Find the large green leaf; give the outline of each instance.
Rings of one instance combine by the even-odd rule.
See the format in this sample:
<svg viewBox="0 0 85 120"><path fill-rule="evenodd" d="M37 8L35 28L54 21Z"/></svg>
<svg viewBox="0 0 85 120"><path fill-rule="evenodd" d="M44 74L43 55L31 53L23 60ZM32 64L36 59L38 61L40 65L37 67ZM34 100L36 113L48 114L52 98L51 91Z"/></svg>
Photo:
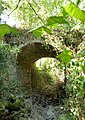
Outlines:
<svg viewBox="0 0 85 120"><path fill-rule="evenodd" d="M71 50L69 50L65 49L62 53L58 55L58 57L62 62L63 63L67 64L68 63L71 61L72 55L72 54Z"/></svg>
<svg viewBox="0 0 85 120"><path fill-rule="evenodd" d="M36 28L29 31L29 32L33 32L35 36L39 37L45 32L47 32L49 35L52 31L52 30L44 26L42 26L37 28Z"/></svg>
<svg viewBox="0 0 85 120"><path fill-rule="evenodd" d="M65 19L63 16L52 16L48 18L47 21L47 25L50 26L48 25L58 24L56 23L61 24L68 24L69 26L69 24Z"/></svg>
<svg viewBox="0 0 85 120"><path fill-rule="evenodd" d="M11 32L15 34L18 34L19 32L17 29L10 26L6 24L0 24L0 37L2 37L6 34L11 33Z"/></svg>
<svg viewBox="0 0 85 120"><path fill-rule="evenodd" d="M79 8L74 4L71 2L71 3L65 6L64 8L68 14L72 17L74 17L84 22L85 22L85 11L84 11Z"/></svg>

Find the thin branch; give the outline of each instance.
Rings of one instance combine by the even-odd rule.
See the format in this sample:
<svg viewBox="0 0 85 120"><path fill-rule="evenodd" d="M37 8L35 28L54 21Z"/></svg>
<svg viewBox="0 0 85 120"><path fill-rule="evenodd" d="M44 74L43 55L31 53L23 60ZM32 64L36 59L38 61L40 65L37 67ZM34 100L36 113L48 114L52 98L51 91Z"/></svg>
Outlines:
<svg viewBox="0 0 85 120"><path fill-rule="evenodd" d="M8 17L17 9L21 0L19 0L17 5L16 6L11 12L12 13L8 14Z"/></svg>
<svg viewBox="0 0 85 120"><path fill-rule="evenodd" d="M43 23L44 23L42 18L38 15L36 11L33 7L31 3L27 0L26 0L34 12L42 22ZM8 17L17 9L21 0L19 0L17 5L16 6L11 12L12 13L8 14ZM33 1L35 2L34 0ZM38 3L36 3L36 4L37 4Z"/></svg>
<svg viewBox="0 0 85 120"><path fill-rule="evenodd" d="M36 16L37 15L40 20L44 23L42 18L37 14L36 10L35 10L30 2L27 1L29 0L26 0L34 12Z"/></svg>

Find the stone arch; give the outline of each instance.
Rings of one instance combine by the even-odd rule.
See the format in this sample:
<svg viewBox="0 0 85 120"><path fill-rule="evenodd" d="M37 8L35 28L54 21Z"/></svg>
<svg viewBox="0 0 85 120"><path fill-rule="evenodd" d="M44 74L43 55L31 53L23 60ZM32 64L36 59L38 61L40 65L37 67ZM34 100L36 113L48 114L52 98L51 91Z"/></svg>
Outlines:
<svg viewBox="0 0 85 120"><path fill-rule="evenodd" d="M55 58L56 56L56 51L53 46L48 44L46 46L45 42L34 42L30 43L26 45L21 48L19 53L17 57L17 59L19 66L23 67L24 68L25 66L25 70L27 66L30 67L39 59L41 59L43 57L51 57Z"/></svg>
<svg viewBox="0 0 85 120"><path fill-rule="evenodd" d="M55 55L60 53L58 51L56 54L56 51L55 49L52 45L48 44L44 43L46 42L37 41L39 42L35 41L37 42L33 41L35 42L29 43L27 44L22 47L21 47L20 51L17 56L17 64L18 62L17 67L17 79L20 80L24 81L25 82L27 81L26 85L27 84L29 84L30 87L31 83L31 69L34 63L38 60L44 57L51 57L55 58L57 56Z"/></svg>

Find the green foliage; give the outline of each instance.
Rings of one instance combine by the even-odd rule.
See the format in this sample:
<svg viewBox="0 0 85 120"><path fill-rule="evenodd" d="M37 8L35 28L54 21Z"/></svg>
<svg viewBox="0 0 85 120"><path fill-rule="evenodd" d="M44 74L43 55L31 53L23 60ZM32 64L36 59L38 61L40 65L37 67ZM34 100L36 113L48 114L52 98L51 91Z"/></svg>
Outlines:
<svg viewBox="0 0 85 120"><path fill-rule="evenodd" d="M34 1L36 0L31 1L23 0L25 1L21 0L19 6L17 7L19 8L15 10L12 14L13 14L15 18L19 20L21 24L21 28L37 28L39 26L43 26L41 25L45 24L45 22L47 18L48 17L52 15L60 14L61 9L60 8L60 2L62 6L63 1L61 0L61 3L60 0L57 1L53 0L48 1L44 0L38 0ZM9 1L11 0L7 0L7 4L8 3L10 7L8 7L9 13L17 6L17 0L13 1L14 0Z"/></svg>
<svg viewBox="0 0 85 120"><path fill-rule="evenodd" d="M64 8L68 14L72 17L74 17L82 21L83 22L85 22L85 11L84 11L79 8L74 4L71 2L71 3L65 6Z"/></svg>
<svg viewBox="0 0 85 120"><path fill-rule="evenodd" d="M5 8L4 4L6 3L1 0L0 1L0 16L2 14Z"/></svg>
<svg viewBox="0 0 85 120"><path fill-rule="evenodd" d="M52 16L48 18L47 21L47 25L50 26L51 26L58 23L59 24L65 24L69 25L69 24L65 19L63 16Z"/></svg>
<svg viewBox="0 0 85 120"><path fill-rule="evenodd" d="M71 50L69 50L65 49L62 53L58 55L58 57L62 62L63 63L67 64L68 63L71 61L72 55L72 54Z"/></svg>
<svg viewBox="0 0 85 120"><path fill-rule="evenodd" d="M11 76L11 80L9 77L10 71L14 70L16 67L16 57L17 51L13 48L10 47L10 45L0 44L0 99L5 99L9 96L10 96L11 93L14 94L18 93L15 91L21 92L22 95L22 93L18 88L17 90L17 86L19 89L21 86L21 84L20 86L21 82L16 80L17 79L13 76L12 78Z"/></svg>
<svg viewBox="0 0 85 120"><path fill-rule="evenodd" d="M30 116L31 110L30 103L29 102L25 103L24 99L20 96L14 96L12 93L6 100L2 101L0 101L0 118L1 120L5 119L10 120L17 120L26 118L25 114L26 115L27 113L27 118L29 114Z"/></svg>
<svg viewBox="0 0 85 120"><path fill-rule="evenodd" d="M54 60L56 59L50 58L44 58L40 59L40 60L36 62L36 66L40 72L41 74L40 75L42 80L42 77L45 81L46 82L50 84L50 85L54 85L55 84L57 80L59 80L58 76L55 75L56 71L56 67L58 63L56 63L58 62ZM41 61L41 65L40 66L38 65Z"/></svg>
<svg viewBox="0 0 85 120"><path fill-rule="evenodd" d="M67 5L64 7L62 7L63 11L62 9L63 16L52 16L48 17L47 22L46 20L46 25L50 27L54 26L52 27L56 26L55 27L60 24L63 24L63 27L65 23L66 24L69 26L70 29L70 23L69 25L70 21L70 19L68 23L69 16L73 17L74 17L82 21L83 23L85 20L85 12L79 8L74 4L71 2L71 3ZM45 32L49 33L47 34L51 33L51 30L45 26L43 26L45 25L41 26L36 29L31 30L31 32L32 32L38 37L39 37ZM68 17L67 14L69 15Z"/></svg>
<svg viewBox="0 0 85 120"><path fill-rule="evenodd" d="M59 46L60 48L61 49L66 47L61 54L59 54L57 58L61 61L61 64L66 64L67 66L66 74L67 80L67 84L66 88L68 97L66 107L66 111L68 111L71 118L66 115L60 117L59 120L67 120L65 119L72 120L77 120L79 115L79 112L81 112L82 116L85 114L85 50L85 46L81 47L81 44L79 48L79 43L83 44L82 42L82 38L84 38L84 34L80 33L81 28L84 28L84 24L79 24L81 23L77 20L80 20L85 23L85 11L82 10L77 6L81 3L80 0L77 0L76 5L75 4L71 2L64 7L61 6L62 2L54 0L46 1L47 0L42 1L38 1L40 0L29 2L32 4L30 4L26 1L21 0L20 3L19 7L20 8L15 11L16 16L20 21L24 21L21 27L21 28L25 28L25 25L27 25L26 29L30 28L34 28L28 32L32 32L38 37L39 37L45 33L51 34L53 32L50 28L55 25L55 29L62 30L56 33L57 35L52 38L53 41L55 41L56 47L57 49L58 45L58 41L54 39L56 38L59 39L59 42L63 43L64 47ZM12 93L16 95L18 93L19 94L22 88L21 83L15 79L11 80L8 78L10 61L9 58L13 60L12 52L13 54L13 49L12 49L8 46L0 45L0 94L2 98L1 99L7 98ZM35 74L34 75L34 79L42 79L42 76L47 79L49 83L53 85L54 74L54 66L57 66L53 64L55 62L51 62L47 65L48 60L43 66L42 70L45 71L40 74L38 72L36 76ZM16 35L18 34L18 30L9 26L10 25L2 24L0 26L0 37L2 37L6 34L10 33L11 32ZM15 2L8 0L8 2L10 5L9 9L13 10L16 6L16 2ZM4 9L2 2L0 2L0 15ZM70 31L69 32L69 26L73 26L71 27L74 28ZM12 107L16 106L14 104L10 104L11 108ZM3 107L3 103L0 103L0 106ZM70 49L72 50L68 50L68 47L72 48ZM21 92L22 95L24 95L24 92ZM16 64L15 60L12 62ZM77 49L76 54L74 51ZM78 55L77 52L81 52ZM41 26L37 28L36 27L36 26ZM75 32L71 31L74 30L75 28ZM50 40L51 36L50 38L49 36L49 42ZM38 74L39 76L38 78L37 76ZM77 25L77 27L74 26ZM78 19L73 19L76 18ZM60 37L61 39L58 38ZM40 82L42 85L41 81ZM84 33L84 29L83 32Z"/></svg>
<svg viewBox="0 0 85 120"><path fill-rule="evenodd" d="M81 61L81 57L80 59L77 58L73 59L70 63L70 74L67 75L68 81L69 79L67 87L67 92L69 96L69 98L67 102L67 106L66 106L67 108L66 109L71 112L68 113L72 116L75 116L72 118L75 118L75 120L78 119L80 113L81 114L83 118L84 113L85 114L84 110L85 112L85 75L82 69L83 60L85 63L84 57Z"/></svg>
<svg viewBox="0 0 85 120"><path fill-rule="evenodd" d="M49 34L53 33L52 32L52 30L47 27L48 26L53 26L58 23L59 24L65 24L69 25L69 23L65 20L63 16L52 16L48 18L47 21L47 25L46 23L47 26L41 26L37 28L31 30L28 32L33 32L35 36L39 37L45 32Z"/></svg>
<svg viewBox="0 0 85 120"><path fill-rule="evenodd" d="M16 35L20 32L16 29L6 24L0 24L0 37L3 37L5 34L12 33Z"/></svg>
<svg viewBox="0 0 85 120"><path fill-rule="evenodd" d="M84 73L85 75L85 64L81 66Z"/></svg>
<svg viewBox="0 0 85 120"><path fill-rule="evenodd" d="M3 93L1 92L5 90L3 90L4 86L4 82L8 79L7 74L8 76L7 63L8 55L10 54L10 50L8 46L3 46L5 45L0 44L0 84L1 82L0 87L0 93Z"/></svg>
<svg viewBox="0 0 85 120"><path fill-rule="evenodd" d="M45 32L47 32L49 35L52 31L50 29L45 26L41 26L41 27L36 28L29 31L29 32L33 32L35 36L39 37Z"/></svg>

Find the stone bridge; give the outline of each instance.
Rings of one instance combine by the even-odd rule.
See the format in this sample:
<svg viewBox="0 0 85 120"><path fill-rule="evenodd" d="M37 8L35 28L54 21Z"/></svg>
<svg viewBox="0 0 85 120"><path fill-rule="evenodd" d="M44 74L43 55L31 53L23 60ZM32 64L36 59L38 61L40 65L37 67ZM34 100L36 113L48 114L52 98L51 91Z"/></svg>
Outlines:
<svg viewBox="0 0 85 120"><path fill-rule="evenodd" d="M52 45L48 44L44 43L46 42L37 41L33 41L27 44L22 47L21 48L19 53L17 57L17 79L20 80L24 81L28 81L27 84L32 84L28 82L31 82L31 69L35 62L40 59L44 57L50 57L48 58L53 57L53 58L57 57L55 56L59 54L58 50L55 50L55 49Z"/></svg>
<svg viewBox="0 0 85 120"><path fill-rule="evenodd" d="M51 57L55 58L58 53L59 55L59 52L56 52L55 48L51 45L49 44L45 44L47 43L39 41L37 42L36 40L35 42L29 43L25 45L22 47L21 48L19 53L17 57L17 59L19 66L23 67L24 69L28 68L27 69L31 67L36 61L44 57Z"/></svg>

